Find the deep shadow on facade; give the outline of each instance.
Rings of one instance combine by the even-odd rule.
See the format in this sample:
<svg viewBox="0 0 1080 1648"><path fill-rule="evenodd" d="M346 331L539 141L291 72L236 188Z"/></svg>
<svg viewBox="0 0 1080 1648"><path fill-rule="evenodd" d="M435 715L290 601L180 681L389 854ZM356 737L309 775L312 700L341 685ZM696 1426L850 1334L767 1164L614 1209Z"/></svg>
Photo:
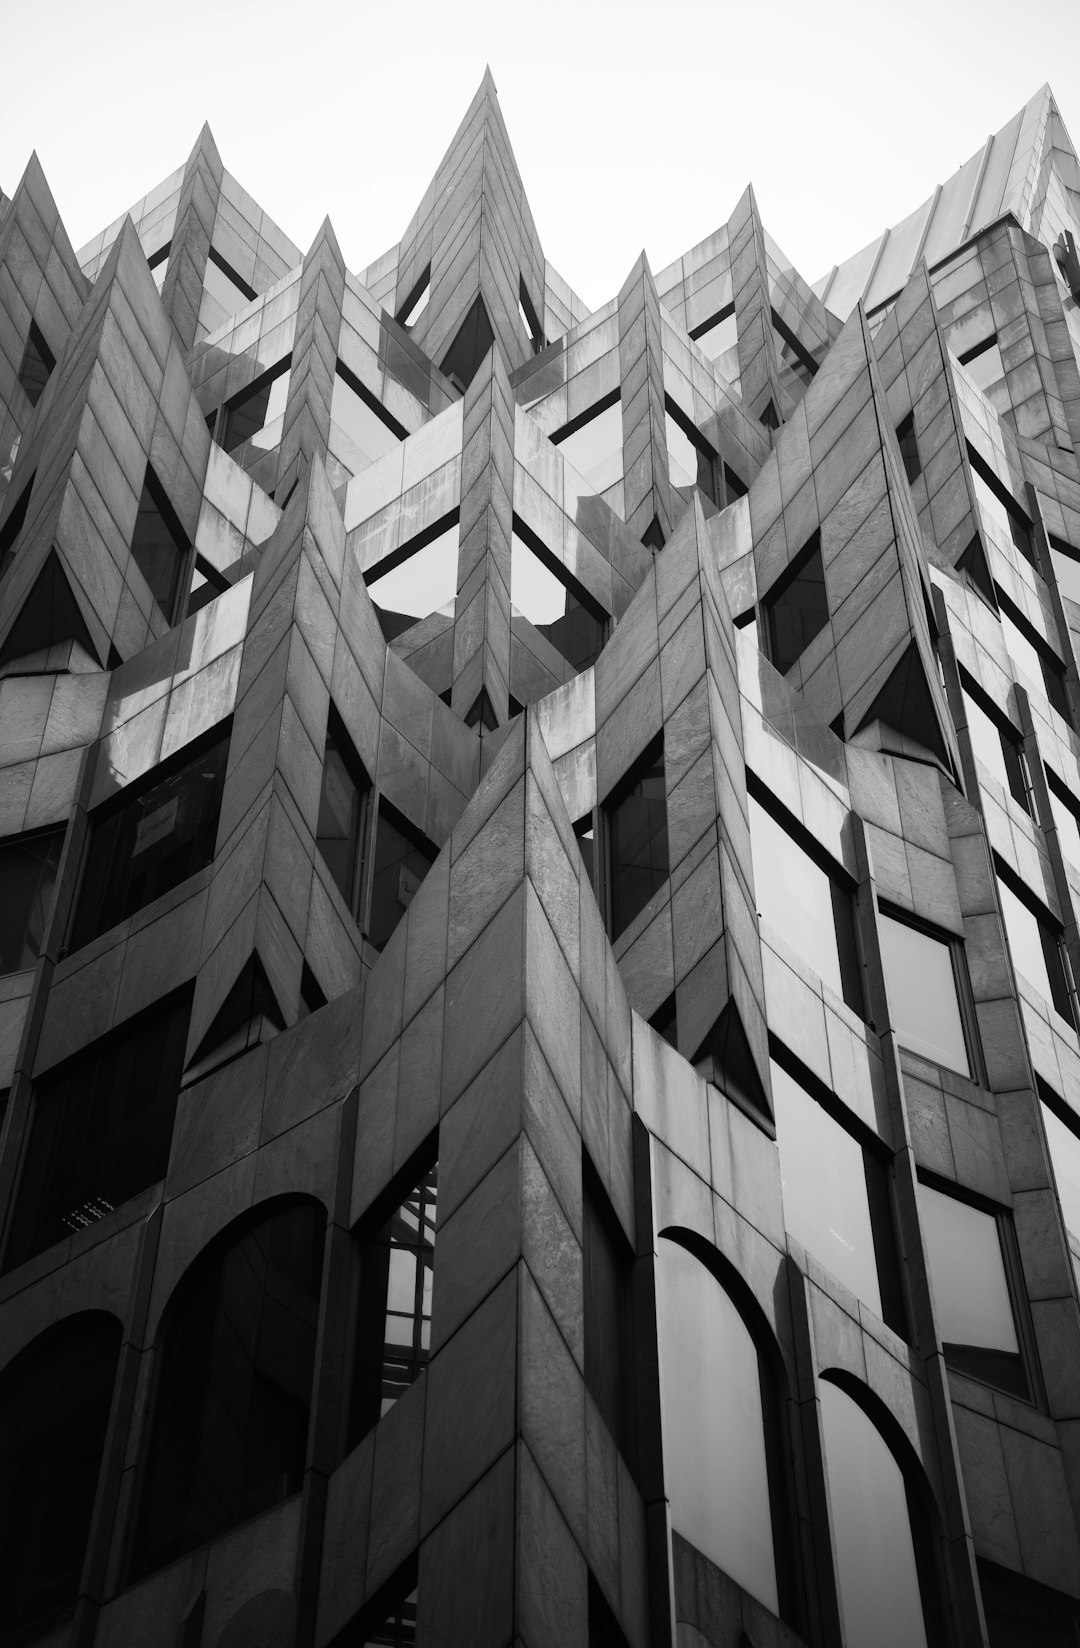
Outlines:
<svg viewBox="0 0 1080 1648"><path fill-rule="evenodd" d="M611 301L591 314L545 258L488 74L401 241L358 277L346 269L329 220L303 254L226 171L207 128L185 164L77 255L35 157L0 213L0 1305L0 1643L72 1648L510 1648L1005 1648L1080 1644L1080 676L1080 166L1048 87L905 221L811 288L770 239L748 188L723 228L655 276L643 254Z"/></svg>

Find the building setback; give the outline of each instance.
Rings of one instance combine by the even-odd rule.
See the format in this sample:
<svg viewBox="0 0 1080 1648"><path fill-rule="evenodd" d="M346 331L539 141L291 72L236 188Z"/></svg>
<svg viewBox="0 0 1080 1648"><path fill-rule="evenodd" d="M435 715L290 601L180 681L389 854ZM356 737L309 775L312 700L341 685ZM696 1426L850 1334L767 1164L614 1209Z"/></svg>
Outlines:
<svg viewBox="0 0 1080 1648"><path fill-rule="evenodd" d="M0 1643L70 1648L794 1648L1048 1648L1080 1642L1080 676L1080 167L1048 86L906 220L811 288L769 237L749 187L722 228L657 275L642 254L615 297L591 314L544 256L488 73L401 241L358 277L346 269L329 219L302 253L225 170L208 127L178 171L76 254L36 158L0 209L0 1193Z"/></svg>

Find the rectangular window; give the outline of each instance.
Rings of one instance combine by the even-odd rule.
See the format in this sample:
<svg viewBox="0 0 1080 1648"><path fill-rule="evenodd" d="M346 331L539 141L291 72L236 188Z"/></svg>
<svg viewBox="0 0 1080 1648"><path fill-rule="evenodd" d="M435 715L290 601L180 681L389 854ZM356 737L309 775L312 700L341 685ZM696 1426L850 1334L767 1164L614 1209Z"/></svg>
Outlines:
<svg viewBox="0 0 1080 1648"><path fill-rule="evenodd" d="M977 387L984 391L1003 380L1005 375L996 332L957 357Z"/></svg>
<svg viewBox="0 0 1080 1648"><path fill-rule="evenodd" d="M399 325L407 328L413 326L426 308L430 294L430 282L431 268L429 263L409 293L395 317Z"/></svg>
<svg viewBox="0 0 1080 1648"><path fill-rule="evenodd" d="M159 293L162 292L171 252L171 240L148 256L147 260L148 266L152 273L155 285Z"/></svg>
<svg viewBox="0 0 1080 1648"><path fill-rule="evenodd" d="M776 355L781 384L795 400L800 398L800 394L813 380L818 368L814 357L794 332L784 321L774 308L771 313L776 346Z"/></svg>
<svg viewBox="0 0 1080 1648"><path fill-rule="evenodd" d="M942 933L937 933L902 912L889 912L881 908L878 917L878 933L892 1026L900 1042L916 1053L966 1076L973 1076L974 1062L969 1047L968 1021L973 1016L961 943Z"/></svg>
<svg viewBox="0 0 1080 1648"><path fill-rule="evenodd" d="M0 843L0 975L33 967L41 953L51 912L57 871L66 831L59 829L7 839Z"/></svg>
<svg viewBox="0 0 1080 1648"><path fill-rule="evenodd" d="M1017 1327L1016 1304L1010 1272L1015 1273L1017 1261L1010 1217L1004 1209L991 1210L965 1198L955 1187L939 1188L920 1177L918 1188L919 1213L946 1362L953 1370L1030 1401L1031 1385Z"/></svg>
<svg viewBox="0 0 1080 1648"><path fill-rule="evenodd" d="M379 801L376 827L370 910L366 931L371 943L380 951L392 934L437 857L436 847L383 797Z"/></svg>
<svg viewBox="0 0 1080 1648"><path fill-rule="evenodd" d="M1036 692L1041 689L1054 709L1068 720L1069 715L1064 667L1052 649L999 587L994 586L1007 650L1021 674Z"/></svg>
<svg viewBox="0 0 1080 1648"><path fill-rule="evenodd" d="M214 332L228 319L257 298L258 294L211 245L203 279L203 290L197 323L208 332Z"/></svg>
<svg viewBox="0 0 1080 1648"><path fill-rule="evenodd" d="M316 843L352 915L359 921L364 893L364 865L372 784L336 711L331 704L326 737Z"/></svg>
<svg viewBox="0 0 1080 1648"><path fill-rule="evenodd" d="M621 400L617 391L551 435L552 442L560 447L563 456L571 465L597 492L601 492L623 478L623 445Z"/></svg>
<svg viewBox="0 0 1080 1648"><path fill-rule="evenodd" d="M5 1262L7 1270L85 1227L164 1176L168 1162L176 1102L181 1080L191 998L187 989L134 1018L35 1082L33 1116Z"/></svg>
<svg viewBox="0 0 1080 1648"><path fill-rule="evenodd" d="M852 909L853 885L759 782L750 775L748 799L755 891L759 915L797 955L860 1015L864 1009L860 964Z"/></svg>
<svg viewBox="0 0 1080 1648"><path fill-rule="evenodd" d="M229 746L229 727L217 728L196 746L187 746L178 756L130 786L91 815L81 884L69 942L70 949L78 948L177 886L213 860Z"/></svg>
<svg viewBox="0 0 1080 1648"><path fill-rule="evenodd" d="M431 1139L407 1165L357 1228L357 1241L360 1257L360 1283L355 1327L354 1378L349 1446L353 1446L382 1418L425 1369L429 1359L438 1189L437 1141Z"/></svg>
<svg viewBox="0 0 1080 1648"><path fill-rule="evenodd" d="M785 674L830 620L830 614L819 533L815 532L774 584L762 602L770 660L781 674Z"/></svg>
<svg viewBox="0 0 1080 1648"><path fill-rule="evenodd" d="M1080 803L1060 778L1048 766L1044 768L1051 811L1058 831L1059 842L1063 856L1080 870Z"/></svg>
<svg viewBox="0 0 1080 1648"><path fill-rule="evenodd" d="M1037 1076L1037 1083L1047 1141L1063 1218L1067 1230L1080 1242L1080 1116Z"/></svg>
<svg viewBox="0 0 1080 1648"><path fill-rule="evenodd" d="M607 633L607 617L602 608L568 572L537 535L515 515L511 543L511 606L532 624L578 672L593 664L603 647Z"/></svg>
<svg viewBox="0 0 1080 1648"><path fill-rule="evenodd" d="M636 1435L632 1285L633 1253L592 1164L583 1153L583 1216L584 1350L586 1384L617 1447L632 1470L636 1467Z"/></svg>
<svg viewBox="0 0 1080 1648"><path fill-rule="evenodd" d="M798 1079L774 1059L770 1065L786 1230L876 1314L904 1335L907 1330L898 1271L886 1168L881 1149L876 1151L856 1137L855 1124L832 1095L826 1096L807 1071Z"/></svg>
<svg viewBox="0 0 1080 1648"><path fill-rule="evenodd" d="M1049 540L1050 555L1060 593L1064 598L1080 604L1080 552L1065 541L1050 535Z"/></svg>
<svg viewBox="0 0 1080 1648"><path fill-rule="evenodd" d="M689 334L709 360L714 362L725 378L736 386L739 382L739 375L737 323L734 303L730 303L704 322L694 328Z"/></svg>
<svg viewBox="0 0 1080 1648"><path fill-rule="evenodd" d="M456 601L458 573L459 511L454 510L364 571L364 578L378 613L384 636L388 642L411 627L420 619L437 612L452 615Z"/></svg>
<svg viewBox="0 0 1080 1648"><path fill-rule="evenodd" d="M519 312L528 335L533 354L541 352L546 345L543 328L524 281L523 276L519 276Z"/></svg>
<svg viewBox="0 0 1080 1648"><path fill-rule="evenodd" d="M613 940L619 937L667 880L669 874L666 787L662 734L650 744L626 776L605 800L603 809L607 836L607 892L609 903L609 931Z"/></svg>
<svg viewBox="0 0 1080 1648"><path fill-rule="evenodd" d="M1069 970L1059 924L1021 881L994 855L1004 922L1014 967L1071 1027L1075 1028Z"/></svg>

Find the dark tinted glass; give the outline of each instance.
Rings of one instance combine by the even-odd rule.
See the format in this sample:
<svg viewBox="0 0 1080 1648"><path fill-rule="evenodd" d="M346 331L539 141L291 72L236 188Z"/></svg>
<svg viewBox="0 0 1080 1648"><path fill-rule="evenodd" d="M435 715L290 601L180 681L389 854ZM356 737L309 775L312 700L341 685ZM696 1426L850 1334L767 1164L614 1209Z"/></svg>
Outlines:
<svg viewBox="0 0 1080 1648"><path fill-rule="evenodd" d="M594 815L590 813L575 823L574 832L585 869L594 894L598 896L596 872L596 849Z"/></svg>
<svg viewBox="0 0 1080 1648"><path fill-rule="evenodd" d="M605 803L609 841L611 933L614 939L625 929L667 879L669 872L665 774L662 739L658 739L648 748L625 783Z"/></svg>
<svg viewBox="0 0 1080 1648"><path fill-rule="evenodd" d="M909 483L914 481L921 472L922 466L917 441L915 436L913 415L909 414L896 429L896 434Z"/></svg>
<svg viewBox="0 0 1080 1648"><path fill-rule="evenodd" d="M147 1454L132 1577L137 1577L206 1542L299 1490L303 1475L310 1408L326 1214L321 1207L302 1205L277 1211L251 1227L230 1245L197 1262L171 1307L159 1351L160 1374Z"/></svg>
<svg viewBox="0 0 1080 1648"><path fill-rule="evenodd" d="M441 370L462 393L467 389L494 340L494 334L482 298L477 295L441 365Z"/></svg>
<svg viewBox="0 0 1080 1648"><path fill-rule="evenodd" d="M189 545L182 528L151 468L148 465L131 544L132 557L143 575L156 601L169 618L173 615L178 583Z"/></svg>
<svg viewBox="0 0 1080 1648"><path fill-rule="evenodd" d="M416 1182L393 1213L362 1245L360 1292L356 1334L356 1373L353 1397L352 1442L358 1441L395 1403L423 1371L429 1360L437 1205L438 1164L433 1164Z"/></svg>
<svg viewBox="0 0 1080 1648"><path fill-rule="evenodd" d="M585 1371L586 1384L612 1436L627 1462L633 1467L636 1456L631 1279L633 1254L591 1164L583 1163L583 1232Z"/></svg>
<svg viewBox="0 0 1080 1648"><path fill-rule="evenodd" d="M377 822L370 914L366 933L376 948L381 949L390 937L422 882L437 854L433 845L417 831L384 800L380 800Z"/></svg>
<svg viewBox="0 0 1080 1648"><path fill-rule="evenodd" d="M352 913L356 916L362 892L362 862L370 781L337 715L332 711L328 722L316 843Z"/></svg>
<svg viewBox="0 0 1080 1648"><path fill-rule="evenodd" d="M175 887L212 860L228 754L228 735L220 735L168 776L131 788L91 817L83 878L69 946L75 949Z"/></svg>
<svg viewBox="0 0 1080 1648"><path fill-rule="evenodd" d="M55 359L37 325L31 320L28 339L18 374L19 381L32 405L36 406L42 395L49 377L55 366Z"/></svg>
<svg viewBox="0 0 1080 1648"><path fill-rule="evenodd" d="M25 521L35 476L32 476L17 499L0 529L0 578L4 575L14 554L14 546Z"/></svg>
<svg viewBox="0 0 1080 1648"><path fill-rule="evenodd" d="M0 844L0 975L33 966L40 954L51 907L57 869L64 841L64 830L13 839Z"/></svg>
<svg viewBox="0 0 1080 1648"><path fill-rule="evenodd" d="M819 536L816 533L763 603L766 616L771 660L780 673L786 673L810 643L829 621L830 616Z"/></svg>
<svg viewBox="0 0 1080 1648"><path fill-rule="evenodd" d="M255 436L284 412L291 362L290 356L225 405L220 442L225 451L230 453Z"/></svg>
<svg viewBox="0 0 1080 1648"><path fill-rule="evenodd" d="M92 1223L166 1174L191 1004L186 991L125 1023L120 1029L35 1083L35 1100L28 1145L5 1262L6 1270Z"/></svg>
<svg viewBox="0 0 1080 1648"><path fill-rule="evenodd" d="M112 1397L121 1338L120 1323L98 1313L78 1317L45 1334L18 1357L5 1374L0 1393L0 1594L3 1598L1 1640L10 1643L26 1641L72 1610L77 1596Z"/></svg>
<svg viewBox="0 0 1080 1648"><path fill-rule="evenodd" d="M1075 1600L1002 1568L980 1561L978 1568L990 1648L1076 1648L1080 1641L1080 1607Z"/></svg>

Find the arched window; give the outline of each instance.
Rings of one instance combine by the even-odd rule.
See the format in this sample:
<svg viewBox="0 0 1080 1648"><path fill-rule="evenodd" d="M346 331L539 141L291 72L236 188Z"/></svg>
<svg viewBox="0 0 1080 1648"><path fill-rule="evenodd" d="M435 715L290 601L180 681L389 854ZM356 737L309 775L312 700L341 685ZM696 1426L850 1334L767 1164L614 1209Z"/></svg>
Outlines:
<svg viewBox="0 0 1080 1648"><path fill-rule="evenodd" d="M103 1312L88 1312L68 1319L43 1333L0 1375L0 1617L0 1642L22 1642L71 1610L77 1597L111 1404L122 1334L120 1322Z"/></svg>
<svg viewBox="0 0 1080 1648"><path fill-rule="evenodd" d="M930 1502L912 1504L913 1474L921 1469L912 1454L909 1471L903 1470L892 1447L861 1404L839 1383L845 1376L826 1373L819 1383L832 1528L847 1648L922 1648L937 1641L937 1587L932 1574L933 1559Z"/></svg>
<svg viewBox="0 0 1080 1648"><path fill-rule="evenodd" d="M188 1272L168 1307L159 1341L156 1393L147 1448L131 1576L139 1578L298 1491L303 1476L310 1410L325 1228L324 1208L309 1200L266 1208L228 1229Z"/></svg>
<svg viewBox="0 0 1080 1648"><path fill-rule="evenodd" d="M689 1248L695 1238L667 1232L658 1243L657 1300L665 1479L673 1529L774 1613L789 1613L790 1591L785 1477L774 1376L742 1311L713 1268ZM708 1249L718 1268L723 1261Z"/></svg>

